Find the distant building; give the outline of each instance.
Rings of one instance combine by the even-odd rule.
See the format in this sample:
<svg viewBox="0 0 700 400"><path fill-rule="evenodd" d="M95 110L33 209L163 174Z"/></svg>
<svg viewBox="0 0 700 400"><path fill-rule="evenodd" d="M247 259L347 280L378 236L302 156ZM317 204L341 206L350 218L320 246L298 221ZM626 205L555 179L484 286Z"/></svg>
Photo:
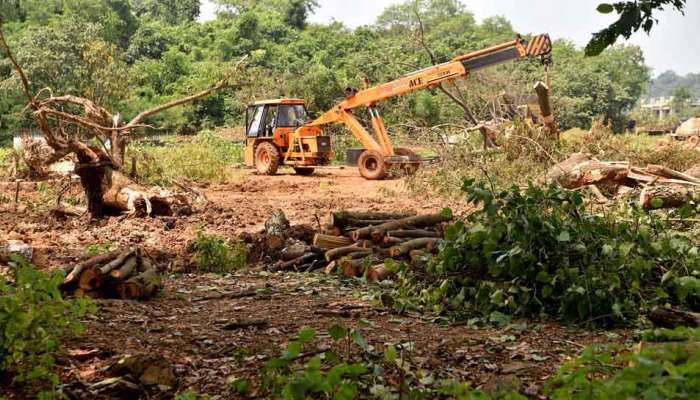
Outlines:
<svg viewBox="0 0 700 400"><path fill-rule="evenodd" d="M658 97L642 98L641 103L641 108L652 113L657 120L662 120L670 117L674 115L674 111L672 105L674 98L672 95L667 97ZM700 107L700 98L690 102L689 107Z"/></svg>

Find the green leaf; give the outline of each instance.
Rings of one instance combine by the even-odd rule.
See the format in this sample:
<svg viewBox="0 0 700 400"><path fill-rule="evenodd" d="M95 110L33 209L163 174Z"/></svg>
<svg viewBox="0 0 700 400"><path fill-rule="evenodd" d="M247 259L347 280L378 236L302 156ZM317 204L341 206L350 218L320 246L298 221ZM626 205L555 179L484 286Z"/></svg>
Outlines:
<svg viewBox="0 0 700 400"><path fill-rule="evenodd" d="M303 343L307 343L311 341L315 336L315 330L311 328L305 328L301 330L300 331L298 335L298 340Z"/></svg>
<svg viewBox="0 0 700 400"><path fill-rule="evenodd" d="M398 357L398 353L396 348L394 345L391 345L387 346L384 352L385 360L391 364L395 363Z"/></svg>
<svg viewBox="0 0 700 400"><path fill-rule="evenodd" d="M597 7L597 11L604 14L608 14L613 12L614 11L614 7L610 4L606 3L602 3Z"/></svg>
<svg viewBox="0 0 700 400"><path fill-rule="evenodd" d="M497 326L502 327L507 325L511 323L511 317L498 311L493 311L489 316L489 322L495 323Z"/></svg>
<svg viewBox="0 0 700 400"><path fill-rule="evenodd" d="M558 242L569 242L570 240L570 235L568 231L562 231L556 238Z"/></svg>
<svg viewBox="0 0 700 400"><path fill-rule="evenodd" d="M336 341L347 336L348 334L348 330L346 327L339 325L335 325L331 326L328 331L329 334L331 338L335 341Z"/></svg>
<svg viewBox="0 0 700 400"><path fill-rule="evenodd" d="M664 204L663 199L659 198L653 198L650 203L650 204L653 209L657 209L662 208Z"/></svg>
<svg viewBox="0 0 700 400"><path fill-rule="evenodd" d="M366 351L368 350L368 344L364 338L359 330L354 330L351 332L351 336L354 342L361 348Z"/></svg>

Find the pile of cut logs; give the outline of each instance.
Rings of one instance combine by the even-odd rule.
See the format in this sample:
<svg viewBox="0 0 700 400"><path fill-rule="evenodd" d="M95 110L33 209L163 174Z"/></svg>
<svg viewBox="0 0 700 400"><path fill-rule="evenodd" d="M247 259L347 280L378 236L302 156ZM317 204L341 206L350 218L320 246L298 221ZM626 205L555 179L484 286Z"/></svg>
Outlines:
<svg viewBox="0 0 700 400"><path fill-rule="evenodd" d="M551 168L547 175L547 179L558 184L567 189L575 189L589 186L593 192L602 204L610 200L598 190L597 185L611 184L617 186L615 197L623 197L635 192L639 188L639 206L644 209L673 208L682 206L694 200L700 199L700 181L698 177L700 171L696 167L684 172L676 171L661 165L649 165L645 168L634 166L625 161L602 161L591 158L589 154L575 153L565 160Z"/></svg>
<svg viewBox="0 0 700 400"><path fill-rule="evenodd" d="M154 262L148 254L140 247L117 250L98 255L69 268L66 277L60 287L63 292L94 298L149 299L158 293L162 287L161 280Z"/></svg>
<svg viewBox="0 0 700 400"><path fill-rule="evenodd" d="M451 215L441 214L416 215L395 213L338 211L331 213L330 222L323 231L315 234L311 244L298 242L287 246L280 251L280 261L271 268L277 271L292 270L307 271L324 268L326 273L340 272L347 277L358 277L364 274L371 280L380 281L390 276L390 272L384 267L384 260L393 259L400 261L417 261L425 258L429 254L437 252L443 237L444 225L452 219Z"/></svg>

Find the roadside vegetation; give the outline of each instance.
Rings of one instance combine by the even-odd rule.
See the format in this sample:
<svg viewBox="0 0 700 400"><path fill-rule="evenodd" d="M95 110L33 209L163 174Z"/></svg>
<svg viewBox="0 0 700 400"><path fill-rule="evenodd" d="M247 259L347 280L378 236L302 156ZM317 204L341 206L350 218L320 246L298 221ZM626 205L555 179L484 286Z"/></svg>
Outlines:
<svg viewBox="0 0 700 400"><path fill-rule="evenodd" d="M186 141L178 141L176 137L167 137L154 144L136 144L130 148L129 157L134 159L136 168L135 175L139 181L144 183L163 186L169 186L184 180L201 183L220 183L227 180L229 171L243 163L243 144L235 142L222 138L212 131L203 131Z"/></svg>

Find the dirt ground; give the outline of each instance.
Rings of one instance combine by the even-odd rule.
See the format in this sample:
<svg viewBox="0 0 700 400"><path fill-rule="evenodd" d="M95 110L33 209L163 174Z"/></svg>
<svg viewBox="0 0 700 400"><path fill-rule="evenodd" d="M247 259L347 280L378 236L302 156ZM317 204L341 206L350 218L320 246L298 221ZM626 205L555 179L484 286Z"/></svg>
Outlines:
<svg viewBox="0 0 700 400"><path fill-rule="evenodd" d="M283 345L303 327L313 327L320 333L337 323L358 327L360 320L367 321L362 333L377 350L389 343L413 342L412 363L416 369L434 370L435 378L457 378L485 388L509 382L533 398L541 397L543 384L562 362L590 343L626 340L627 333L570 328L547 322L531 322L503 329L460 326L444 327L430 321L431 316L414 314L398 315L372 307L369 294L374 288L369 284L316 273L272 273L256 271L241 272L228 276L189 273L184 267L188 264L187 244L199 229L231 237L259 231L272 211L282 209L292 224L306 224L316 227L325 221L330 211L341 209L430 212L455 204L406 191L403 180L364 181L354 169L324 170L308 178L284 173L269 178L243 171L228 183L200 188L211 202L203 211L179 219L114 217L90 225L86 216L57 220L49 214L50 202L45 202L47 185L28 182L20 184L15 205L16 183L0 183L0 243L16 239L36 248L35 263L42 268L60 268L86 257L86 248L108 244L111 248L139 244L155 252L167 276L165 293L152 301L97 300L99 312L85 321L86 331L82 338L70 340L59 364L65 392L75 399L113 398L120 394L111 390L100 392L90 386L107 378L107 367L126 355L161 355L174 367L176 382L174 390L150 390L148 398L167 398L188 388L223 399L236 398L228 382L233 378L251 375L270 357L279 354ZM256 326L231 328L231 321L259 320ZM7 390L7 398L23 398L16 390ZM129 393L122 398L145 398L145 393ZM47 183L57 193L64 182ZM328 336L321 336L321 340L330 343Z"/></svg>

